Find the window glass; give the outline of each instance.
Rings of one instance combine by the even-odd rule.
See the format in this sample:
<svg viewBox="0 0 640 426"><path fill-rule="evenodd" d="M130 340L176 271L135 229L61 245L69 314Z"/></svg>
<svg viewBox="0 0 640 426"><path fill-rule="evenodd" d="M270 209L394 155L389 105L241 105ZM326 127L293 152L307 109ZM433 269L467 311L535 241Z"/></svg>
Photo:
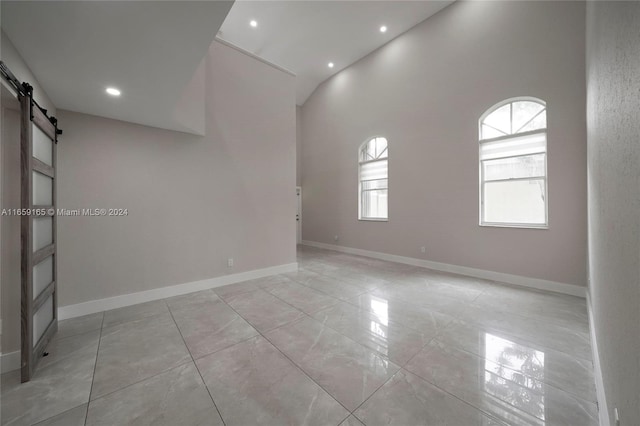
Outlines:
<svg viewBox="0 0 640 426"><path fill-rule="evenodd" d="M359 219L365 219L383 220L388 218L388 143L386 139L381 137L376 137L363 144L359 153Z"/></svg>
<svg viewBox="0 0 640 426"><path fill-rule="evenodd" d="M547 213L547 165L546 106L544 102L530 99L504 101L489 110L480 121L480 142L479 151L480 173L480 224L485 225L539 227L546 227L548 222Z"/></svg>

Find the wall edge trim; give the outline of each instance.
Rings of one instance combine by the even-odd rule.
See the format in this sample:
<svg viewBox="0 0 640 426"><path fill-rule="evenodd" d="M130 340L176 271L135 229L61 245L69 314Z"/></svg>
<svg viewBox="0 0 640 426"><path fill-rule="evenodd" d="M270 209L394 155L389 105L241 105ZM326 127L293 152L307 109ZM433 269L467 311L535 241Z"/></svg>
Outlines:
<svg viewBox="0 0 640 426"><path fill-rule="evenodd" d="M60 321L77 317L142 303L219 287L227 285L278 274L297 271L298 263L294 262L275 266L216 277L203 280L195 281L139 292L100 299L64 306L58 308L58 317ZM20 369L21 363L20 350L0 354L0 372L4 373Z"/></svg>
<svg viewBox="0 0 640 426"><path fill-rule="evenodd" d="M216 35L215 41L226 46L236 50L241 53L252 58L257 60L280 71L290 75L296 77L296 74L290 70L263 58L243 48L238 46L233 43L222 38Z"/></svg>
<svg viewBox="0 0 640 426"><path fill-rule="evenodd" d="M610 421L608 407L604 385L604 381L601 368L600 359L594 322L590 293L588 290L586 296L591 344L593 363L594 375L596 391L596 396L598 403L598 413L600 426L610 426Z"/></svg>
<svg viewBox="0 0 640 426"><path fill-rule="evenodd" d="M517 275L510 274L462 266L385 253L330 244L306 240L302 240L302 244L308 246L327 249L352 254L421 267L445 272L449 272L483 279L487 279L506 283L529 288L586 298L586 288L575 285Z"/></svg>
<svg viewBox="0 0 640 426"><path fill-rule="evenodd" d="M71 305L62 306L58 308L58 319L63 320L91 314L113 309L195 292L214 288L245 281L298 270L297 262L279 265L201 280L174 285L133 293L89 301Z"/></svg>
<svg viewBox="0 0 640 426"><path fill-rule="evenodd" d="M19 350L14 352L4 353L0 354L0 372L3 374L7 372L17 370L21 368L21 353Z"/></svg>

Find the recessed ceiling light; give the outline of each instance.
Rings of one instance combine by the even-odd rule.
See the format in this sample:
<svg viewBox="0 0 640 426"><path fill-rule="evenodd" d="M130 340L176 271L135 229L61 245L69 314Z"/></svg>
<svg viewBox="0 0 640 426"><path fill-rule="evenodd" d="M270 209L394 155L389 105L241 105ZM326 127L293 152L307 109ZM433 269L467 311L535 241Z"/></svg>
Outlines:
<svg viewBox="0 0 640 426"><path fill-rule="evenodd" d="M387 31L387 27L383 25L383 26L380 27L380 32L385 33Z"/></svg>
<svg viewBox="0 0 640 426"><path fill-rule="evenodd" d="M250 22L250 26L255 28L255 26L256 28L258 24L256 20L251 20Z"/></svg>
<svg viewBox="0 0 640 426"><path fill-rule="evenodd" d="M329 68L333 68L334 67L334 63L333 62L329 62L328 65Z"/></svg>
<svg viewBox="0 0 640 426"><path fill-rule="evenodd" d="M121 91L117 89L112 87L108 87L107 89L106 87L106 93L112 96L119 96L121 95Z"/></svg>

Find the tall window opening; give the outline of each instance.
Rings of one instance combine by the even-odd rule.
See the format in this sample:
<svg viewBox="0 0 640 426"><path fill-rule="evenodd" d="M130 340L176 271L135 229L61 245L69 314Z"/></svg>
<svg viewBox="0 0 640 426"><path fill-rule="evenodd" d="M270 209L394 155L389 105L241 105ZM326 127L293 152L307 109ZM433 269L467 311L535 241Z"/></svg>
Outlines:
<svg viewBox="0 0 640 426"><path fill-rule="evenodd" d="M378 220L383 221L388 220L388 144L386 139L382 137L371 138L360 147L359 154L359 220Z"/></svg>
<svg viewBox="0 0 640 426"><path fill-rule="evenodd" d="M539 228L546 228L548 224L547 167L547 126L546 105L544 101L533 98L519 98L504 101L490 108L481 118L479 124L480 200L480 224L487 226L505 226Z"/></svg>

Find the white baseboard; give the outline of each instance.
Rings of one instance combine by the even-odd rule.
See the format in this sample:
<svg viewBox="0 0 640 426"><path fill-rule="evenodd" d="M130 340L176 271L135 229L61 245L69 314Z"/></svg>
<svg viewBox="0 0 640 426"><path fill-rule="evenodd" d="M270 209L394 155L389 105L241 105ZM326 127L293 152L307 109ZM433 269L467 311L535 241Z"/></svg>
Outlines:
<svg viewBox="0 0 640 426"><path fill-rule="evenodd" d="M4 353L0 355L0 369L1 373L4 373L20 369L21 363L21 351L15 351L8 353Z"/></svg>
<svg viewBox="0 0 640 426"><path fill-rule="evenodd" d="M296 271L298 267L298 263L291 263L261 269L226 275L218 277L159 288L140 292L123 295L90 301L72 305L63 306L58 309L58 319L63 320L104 311L185 294L245 281L283 273Z"/></svg>
<svg viewBox="0 0 640 426"><path fill-rule="evenodd" d="M449 264L414 258L366 250L329 244L312 241L303 240L301 244L305 245L374 258L399 263L441 271L454 273L484 279L492 280L535 289L548 291L581 297L586 297L586 288L580 286L528 277L485 270Z"/></svg>
<svg viewBox="0 0 640 426"><path fill-rule="evenodd" d="M601 367L594 321L591 302L590 293L587 291L587 304L590 334L592 353L596 393L599 411L599 422L600 426L610 426L610 422L607 401L605 393L604 385Z"/></svg>
<svg viewBox="0 0 640 426"><path fill-rule="evenodd" d="M113 309L185 294L269 276L284 273L297 271L298 267L297 262L223 276L175 285L129 294L85 302L77 304L64 306L58 309L58 319L63 320ZM19 369L21 364L21 356L20 351L0 354L0 371L3 373Z"/></svg>

